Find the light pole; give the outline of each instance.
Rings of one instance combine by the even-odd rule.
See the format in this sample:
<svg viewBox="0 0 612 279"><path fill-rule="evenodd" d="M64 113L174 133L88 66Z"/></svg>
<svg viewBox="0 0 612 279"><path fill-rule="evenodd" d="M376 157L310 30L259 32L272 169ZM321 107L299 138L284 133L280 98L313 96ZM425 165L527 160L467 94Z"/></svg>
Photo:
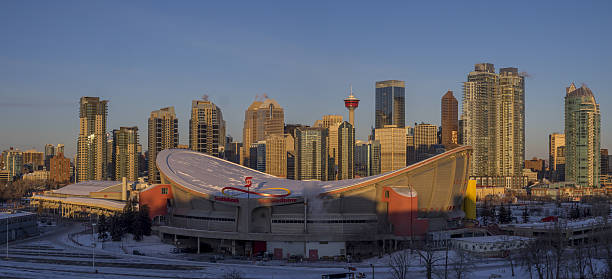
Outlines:
<svg viewBox="0 0 612 279"><path fill-rule="evenodd" d="M374 265L371 263L370 265L372 269L372 279L374 279L374 273L375 275L374 270Z"/></svg>
<svg viewBox="0 0 612 279"><path fill-rule="evenodd" d="M95 225L92 220L92 215L90 212L90 222L92 229L92 268L95 272L95 246L96 246L94 234L94 229Z"/></svg>
<svg viewBox="0 0 612 279"><path fill-rule="evenodd" d="M7 216L6 221L6 256L7 260L9 256L9 228L8 224L9 222L10 216Z"/></svg>

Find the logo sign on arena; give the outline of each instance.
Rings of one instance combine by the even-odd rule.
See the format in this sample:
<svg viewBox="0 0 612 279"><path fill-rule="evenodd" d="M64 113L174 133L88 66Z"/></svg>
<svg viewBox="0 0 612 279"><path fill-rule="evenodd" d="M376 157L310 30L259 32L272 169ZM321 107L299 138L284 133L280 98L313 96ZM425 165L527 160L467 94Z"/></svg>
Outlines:
<svg viewBox="0 0 612 279"><path fill-rule="evenodd" d="M292 193L289 189L280 187L272 187L259 189L256 191L251 190L252 184L252 177L245 177L245 184L243 187L247 189L228 186L229 187L223 187L221 191L224 197L215 197L215 200L221 201L232 202L238 202L238 198L234 198L241 193L245 193L267 198L275 198L273 199L265 199L270 201L268 202L273 202L277 199L281 202L293 202L289 200L296 200L284 198L288 196ZM270 193L269 191L274 191L274 193Z"/></svg>

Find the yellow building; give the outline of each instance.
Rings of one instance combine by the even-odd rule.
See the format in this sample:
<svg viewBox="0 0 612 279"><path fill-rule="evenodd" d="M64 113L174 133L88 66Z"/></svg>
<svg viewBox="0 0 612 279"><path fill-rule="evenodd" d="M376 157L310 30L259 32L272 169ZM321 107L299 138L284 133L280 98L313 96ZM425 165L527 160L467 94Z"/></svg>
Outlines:
<svg viewBox="0 0 612 279"><path fill-rule="evenodd" d="M266 173L279 177L286 178L287 176L287 146L285 136L286 135L281 134L277 135L270 135L266 137L265 142L265 147Z"/></svg>
<svg viewBox="0 0 612 279"><path fill-rule="evenodd" d="M399 169L406 166L406 129L397 127L396 125L387 125L383 128L375 129L375 140L380 141L381 151L381 173L383 173Z"/></svg>

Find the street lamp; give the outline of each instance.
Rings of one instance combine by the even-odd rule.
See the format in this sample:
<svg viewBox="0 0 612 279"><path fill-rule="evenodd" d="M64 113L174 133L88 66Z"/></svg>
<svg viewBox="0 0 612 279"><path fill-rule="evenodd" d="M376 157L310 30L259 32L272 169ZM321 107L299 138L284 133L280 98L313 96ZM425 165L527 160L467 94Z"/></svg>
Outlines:
<svg viewBox="0 0 612 279"><path fill-rule="evenodd" d="M372 279L374 279L374 273L375 275L374 270L374 265L371 263L370 265L372 269Z"/></svg>
<svg viewBox="0 0 612 279"><path fill-rule="evenodd" d="M95 240L95 236L94 229L96 224L92 221L92 215L90 212L90 221L92 229L92 264L92 268L95 272L95 249L96 245Z"/></svg>

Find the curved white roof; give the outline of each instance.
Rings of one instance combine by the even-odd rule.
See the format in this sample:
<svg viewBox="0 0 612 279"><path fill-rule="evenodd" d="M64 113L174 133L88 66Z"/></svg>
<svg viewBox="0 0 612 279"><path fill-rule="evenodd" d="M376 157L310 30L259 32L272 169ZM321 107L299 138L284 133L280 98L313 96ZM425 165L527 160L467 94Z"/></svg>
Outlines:
<svg viewBox="0 0 612 279"><path fill-rule="evenodd" d="M200 193L212 195L221 195L222 188L229 186L244 189L244 177L253 177L251 191L256 191L266 188L288 188L291 192L291 196L314 195L339 189L357 184L374 178L378 176L355 179L335 181L305 181L291 180L270 175L212 156L203 153L181 149L167 149L160 152L157 156L156 163L160 171L172 181L182 186ZM284 191L266 190L265 193L284 193ZM246 197L246 194L241 194L237 197Z"/></svg>
<svg viewBox="0 0 612 279"><path fill-rule="evenodd" d="M267 188L285 188L291 191L290 197L303 196L311 196L343 189L387 176L392 176L444 156L463 150L464 148L460 147L418 163L392 172L362 178L334 181L307 181L291 180L270 175L212 156L203 153L181 149L167 149L160 152L157 156L156 163L160 171L172 182L196 192L208 195L221 195L222 188L229 187L244 189L245 177L252 177L252 184L251 191L275 194L282 194L286 191L278 190L263 190ZM246 197L247 194L232 190L232 195L236 194L236 197Z"/></svg>

